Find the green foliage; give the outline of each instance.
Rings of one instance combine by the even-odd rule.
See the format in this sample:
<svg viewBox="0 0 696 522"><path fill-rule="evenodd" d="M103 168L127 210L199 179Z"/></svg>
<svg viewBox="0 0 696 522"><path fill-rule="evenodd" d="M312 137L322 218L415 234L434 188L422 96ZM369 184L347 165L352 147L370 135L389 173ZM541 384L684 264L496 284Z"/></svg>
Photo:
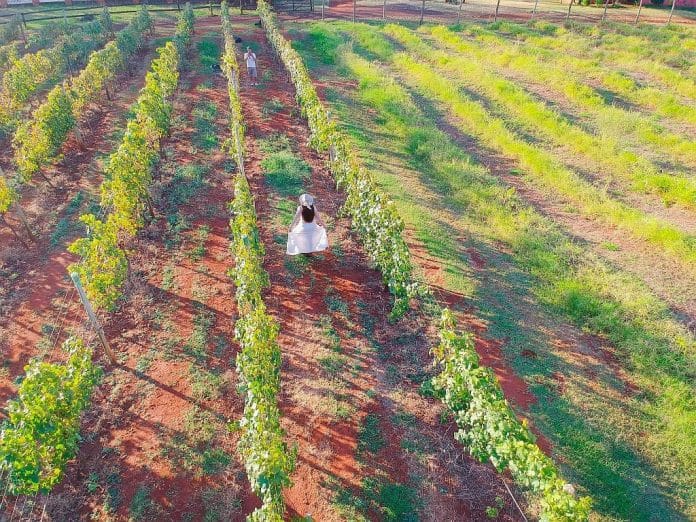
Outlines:
<svg viewBox="0 0 696 522"><path fill-rule="evenodd" d="M70 265L69 270L79 274L86 292L95 307L107 310L113 310L117 300L120 296L120 289L126 279L128 271L128 263L124 251L119 247L118 238L118 225L110 215L105 222L90 214L80 216L80 221L84 223L87 229L87 237L78 239L69 246L69 251L80 256L84 261Z"/></svg>
<svg viewBox="0 0 696 522"><path fill-rule="evenodd" d="M77 27L58 25L58 33L55 44L50 49L42 49L34 53L29 53L14 61L9 69L3 74L0 90L0 124L13 128L21 119L21 111L25 106L27 101L45 84L58 80L66 71L84 63L91 52L103 44L110 32L105 29L100 21L94 21Z"/></svg>
<svg viewBox="0 0 696 522"><path fill-rule="evenodd" d="M62 346L69 356L65 364L55 364L32 360L26 368L26 374L19 387L17 398L8 403L8 417L2 426L0 434L0 470L9 473L6 477L9 493L26 495L50 491L59 481L66 463L75 456L79 439L80 416L88 404L92 389L99 379L102 371L92 364L92 350L85 346L81 340L69 337Z"/></svg>
<svg viewBox="0 0 696 522"><path fill-rule="evenodd" d="M70 131L74 127L76 119L72 109L72 98L69 90L59 84L48 95L45 103L40 106L33 114L32 119L23 124L18 128L13 141L15 149L15 159L22 182L29 182L33 176L37 172L53 158L57 156L61 146Z"/></svg>
<svg viewBox="0 0 696 522"><path fill-rule="evenodd" d="M46 101L37 108L29 119L18 127L13 140L13 144L20 183L29 182L37 172L56 159L66 138L84 112L87 105L99 97L102 91L116 76L123 68L127 60L144 42L144 31L150 27L141 16L137 16L130 25L119 34L128 34L133 45L124 50L112 42L106 45L104 49L93 53L84 69L68 84L57 86L48 94ZM50 67L50 64L40 64L39 67ZM37 53L35 59L41 58Z"/></svg>
<svg viewBox="0 0 696 522"><path fill-rule="evenodd" d="M236 262L231 274L236 286L236 298L239 317L235 325L235 336L241 349L237 357L237 371L245 402L243 417L240 422L241 435L239 447L252 489L261 499L263 505L246 518L251 522L281 522L285 511L282 489L290 485L289 476L295 465L296 452L289 451L284 441L284 433L280 425L279 405L281 354L277 341L278 325L266 311L261 292L270 282L262 266L264 249L259 237L253 197L244 173L242 119L239 101L237 67L234 58L234 39L229 21L227 4L223 2L222 9L225 50L223 61L228 79L231 111L230 124L233 137L232 153L238 164L234 187L235 196L230 206L234 216L230 223L232 234L231 250Z"/></svg>
<svg viewBox="0 0 696 522"><path fill-rule="evenodd" d="M21 34L21 19L19 15L14 15L7 24L0 25L0 45L4 45L19 37Z"/></svg>
<svg viewBox="0 0 696 522"><path fill-rule="evenodd" d="M0 73L2 73L15 62L18 60L19 56L20 48L20 44L17 42L12 42L5 45L0 45Z"/></svg>
<svg viewBox="0 0 696 522"><path fill-rule="evenodd" d="M192 36L194 33L194 28L195 16L191 4L187 2L178 19L176 29L174 40L180 59L183 61L190 46Z"/></svg>
<svg viewBox="0 0 696 522"><path fill-rule="evenodd" d="M441 372L434 380L434 385L443 395L443 401L454 414L459 429L454 437L469 449L471 455L482 461L490 461L499 472L508 470L518 484L538 495L542 511L541 521L587 521L592 503L588 497L576 498L560 477L553 462L541 452L524 422L519 423L505 399L499 384L491 370L480 365L471 335L457 335L454 330L455 324L454 316L448 309L443 311L440 333L440 344L432 351Z"/></svg>
<svg viewBox="0 0 696 522"><path fill-rule="evenodd" d="M225 45L221 66L228 80L228 90L230 102L230 129L232 137L227 144L230 153L234 158L239 168L243 170L243 148L245 128L244 125L240 99L238 94L239 84L239 66L236 58L234 37L232 32L227 2L223 1L221 5L221 11L223 34Z"/></svg>
<svg viewBox="0 0 696 522"><path fill-rule="evenodd" d="M80 239L71 245L70 250L82 256L83 260L71 266L71 270L77 271L81 276L87 293L97 307L112 310L121 294L121 290L127 275L127 257L119 242L119 234L134 235L144 224L143 213L150 201L148 189L151 182L153 168L159 156L160 141L169 129L172 108L171 97L178 83L180 56L174 44L169 42L158 50L158 57L153 61L134 109L134 117L129 121L120 146L109 158L106 170L106 178L101 187L101 206L111 212L103 222L90 215L80 218L88 225L88 237ZM135 20L150 20L145 11L141 11L141 16Z"/></svg>
<svg viewBox="0 0 696 522"><path fill-rule="evenodd" d="M370 259L379 267L384 280L395 300L391 315L392 319L400 317L409 309L409 300L423 290L412 279L412 267L408 248L402 236L403 223L393 204L376 186L372 177L359 165L357 157L346 139L329 117L317 94L302 59L280 32L270 6L262 0L258 4L258 10L269 40L288 71L295 87L299 103L308 122L311 133L311 144L319 151L330 150L330 168L338 184L344 187L347 193L344 211L352 218L353 226L357 232Z"/></svg>

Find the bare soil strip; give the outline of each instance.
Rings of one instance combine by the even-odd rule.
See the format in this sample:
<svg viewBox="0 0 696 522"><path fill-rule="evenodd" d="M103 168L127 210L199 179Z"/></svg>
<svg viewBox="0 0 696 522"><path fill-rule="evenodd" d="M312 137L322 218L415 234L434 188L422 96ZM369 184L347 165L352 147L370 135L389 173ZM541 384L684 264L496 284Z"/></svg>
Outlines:
<svg viewBox="0 0 696 522"><path fill-rule="evenodd" d="M95 397L93 406L82 425L86 438L62 485L51 497L50 511L55 520L92 520L240 520L256 506L237 455L234 421L242 415L243 403L235 388L234 359L238 348L232 343L235 317L233 284L227 275L231 262L227 203L232 199L230 162L220 147L227 133L229 100L224 79L213 75L209 66L201 65L195 47L213 42L220 46L218 17L198 19L190 62L182 74L175 100L171 138L165 139L158 181L153 189L156 217L141 233L131 247L132 280L126 301L110 320L106 332L119 356L119 365L108 372Z"/></svg>
<svg viewBox="0 0 696 522"><path fill-rule="evenodd" d="M0 347L4 367L0 375L0 403L4 404L15 391L12 381L23 372L23 367L33 355L52 348L61 326L65 325L62 332L79 323L84 315L75 296L67 298L74 288L67 277L67 266L77 258L65 250L71 241L83 233L84 228L76 219L93 203L99 203L99 187L103 178L103 160L118 144L127 116L127 111L144 83L144 76L154 55L154 44L150 43L137 57L137 65L131 75L124 75L110 102L106 100L88 116L88 121L80 126L80 140L73 133L63 147L64 158L45 173L50 185L37 175L34 185L24 187L21 203L36 234L36 241L24 247L5 225L0 228L0 272L3 282L0 292ZM25 234L20 224L8 214L7 221L21 234ZM0 161L7 175L11 155L9 151ZM160 29L159 35L171 34Z"/></svg>
<svg viewBox="0 0 696 522"><path fill-rule="evenodd" d="M266 302L281 326L280 342L284 359L282 378L284 389L281 406L289 441L298 444L298 464L286 497L290 515L311 515L315 520L330 521L363 514L372 520L381 519L385 509L392 509L390 493L399 492L406 509L417 511L423 520L483 519L485 508L502 501L501 520L520 520L499 476L492 469L464 456L465 449L453 442L453 424L443 420L439 402L420 393L420 385L431 375L426 322L417 314L392 326L386 321L390 300L378 273L371 269L345 218L336 216L343 201L321 159L306 146L310 136L294 102L293 91L259 28L251 31L248 25L235 27L244 47L250 42L260 58L261 86L253 87L243 80L242 100L247 127L248 174L256 197L262 238L267 248L266 267L272 279ZM288 221L281 216L293 214L298 194L283 195L274 190L263 175L261 141L278 132L288 137L294 152L311 166L311 176L301 189L315 195L319 211L327 222L332 248L324 254L293 258L284 255ZM269 114L270 100L278 110Z"/></svg>

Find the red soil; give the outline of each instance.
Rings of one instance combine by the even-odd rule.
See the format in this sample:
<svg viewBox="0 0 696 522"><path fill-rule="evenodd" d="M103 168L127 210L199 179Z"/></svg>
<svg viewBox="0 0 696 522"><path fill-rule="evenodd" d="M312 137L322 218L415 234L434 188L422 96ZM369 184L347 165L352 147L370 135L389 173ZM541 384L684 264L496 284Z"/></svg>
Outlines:
<svg viewBox="0 0 696 522"><path fill-rule="evenodd" d="M442 425L438 417L443 408L436 400L419 397L417 384L405 378L429 367L428 341L423 332L422 319L412 318L391 326L385 319L389 309L389 297L377 272L370 268L345 218L335 218L343 200L321 159L307 147L308 133L305 123L297 118L292 91L265 40L262 31L243 29L237 33L244 41L253 40L259 45L260 72L271 75L261 89L243 85L242 99L247 128L248 175L256 196L261 234L267 248L266 267L272 279L267 298L268 308L280 322L280 339L284 361L282 379L284 390L281 402L284 425L290 442L298 444L299 456L292 487L285 492L290 516L311 514L315 520L340 520L331 502L335 485L359 495L361 480L371 476L415 487L424 505L420 515L426 520L482 519L486 505L491 505L496 495L507 500L501 518L512 520L519 518L501 484L502 476L464 456L465 448L457 447L452 438L453 424ZM296 278L289 277L283 242L284 227L274 224L282 198L270 190L263 177L258 139L277 131L289 136L293 147L312 168L312 176L305 189L317 198L318 208L329 224L330 242L339 249L313 257L306 269ZM357 371L344 370L338 378L329 378L320 365L327 346L319 324L321 316L329 316L340 338L342 353ZM365 453L360 446L361 431L368 416L376 417L385 445L375 453ZM424 470L403 446L411 442L414 435L427 442L429 465ZM344 419L324 410L327 398L343 395L354 412ZM280 99L285 109L265 119L262 113L264 101ZM404 410L414 416L414 428L405 429L393 421ZM347 305L347 315L330 309L327 296ZM365 327L358 318L375 320L372 340ZM381 355L364 347L375 341L385 353ZM413 475L424 474L423 484L412 484ZM370 519L378 520L380 514L370 511ZM399 393L408 398L399 402ZM461 463L453 466L451 458Z"/></svg>
<svg viewBox="0 0 696 522"><path fill-rule="evenodd" d="M49 238L60 218L75 219L83 210L69 212L67 203L81 191L88 198L92 195L98 199L98 188L102 179L99 155L112 150L115 145L110 135L122 126L125 111L135 100L137 93L144 82L144 75L155 50L150 46L138 55L138 66L132 76L123 75L119 89L110 101L94 107L81 126L81 139L71 134L63 148L63 159L56 165L48 169L45 175L51 182L51 186L38 175L33 186L24 186L21 202L37 238L27 248L19 242L7 227L0 227L0 270L14 275L9 286L2 288L0 306L0 345L7 370L0 378L0 401L4 403L15 393L14 379L23 373L23 369L29 359L38 353L36 346L42 336L42 326L53 324L64 335L52 335L53 345L59 344L71 328L76 328L84 322L84 316L72 284L67 277L67 266L77 260L74 255L67 253L66 248L73 239L83 232L83 226L74 227L53 248ZM21 234L23 230L13 216L7 215L7 221ZM6 165L10 162L11 154L9 149L1 161ZM62 310L60 306L69 306L69 312Z"/></svg>

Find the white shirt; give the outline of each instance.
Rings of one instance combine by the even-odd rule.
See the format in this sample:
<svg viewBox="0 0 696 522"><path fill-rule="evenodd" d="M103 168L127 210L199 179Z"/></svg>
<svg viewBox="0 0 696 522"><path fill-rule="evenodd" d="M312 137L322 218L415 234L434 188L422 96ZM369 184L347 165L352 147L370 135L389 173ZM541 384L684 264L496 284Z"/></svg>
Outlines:
<svg viewBox="0 0 696 522"><path fill-rule="evenodd" d="M246 60L246 64L248 68L255 68L256 66L256 57L255 53L251 52L247 52L244 56L245 60Z"/></svg>

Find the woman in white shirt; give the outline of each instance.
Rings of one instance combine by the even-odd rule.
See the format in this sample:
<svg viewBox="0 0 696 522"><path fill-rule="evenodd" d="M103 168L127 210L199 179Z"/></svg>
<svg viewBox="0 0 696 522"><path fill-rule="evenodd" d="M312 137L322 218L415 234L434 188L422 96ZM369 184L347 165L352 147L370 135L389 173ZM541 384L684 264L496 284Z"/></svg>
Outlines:
<svg viewBox="0 0 696 522"><path fill-rule="evenodd" d="M287 251L288 255L308 254L323 251L328 248L328 240L324 224L319 215L314 204L314 198L308 194L302 194L299 199L299 204L288 234Z"/></svg>

